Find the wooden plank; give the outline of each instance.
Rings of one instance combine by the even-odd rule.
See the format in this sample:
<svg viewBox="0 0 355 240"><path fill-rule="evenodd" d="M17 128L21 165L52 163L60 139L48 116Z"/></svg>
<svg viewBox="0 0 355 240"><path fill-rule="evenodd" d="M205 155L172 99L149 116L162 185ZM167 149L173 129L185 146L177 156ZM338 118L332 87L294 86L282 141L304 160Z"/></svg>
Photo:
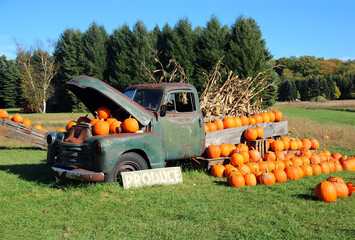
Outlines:
<svg viewBox="0 0 355 240"><path fill-rule="evenodd" d="M206 143L206 148L210 145L219 145L223 143L238 144L243 142L243 134L245 130L249 128L253 128L259 126L263 127L264 131L264 139L268 138L282 135L287 134L288 128L287 130L288 121L282 121L280 122L271 122L254 125L243 126L234 128L219 130L217 131L207 132L205 137Z"/></svg>
<svg viewBox="0 0 355 240"><path fill-rule="evenodd" d="M31 127L26 126L20 123L17 123L7 119L3 118L4 119L0 119L0 135L13 139L28 143L30 144L46 150L48 146L46 142L46 139L47 133L36 129Z"/></svg>

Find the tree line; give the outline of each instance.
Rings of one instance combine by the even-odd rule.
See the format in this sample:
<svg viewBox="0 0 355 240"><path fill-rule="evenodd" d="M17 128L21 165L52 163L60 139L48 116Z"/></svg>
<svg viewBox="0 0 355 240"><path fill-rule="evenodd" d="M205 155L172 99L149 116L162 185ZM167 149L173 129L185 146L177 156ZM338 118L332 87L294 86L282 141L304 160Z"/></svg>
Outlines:
<svg viewBox="0 0 355 240"><path fill-rule="evenodd" d="M86 31L68 28L63 31L54 46L54 51L38 46L34 49L28 50L18 47L18 55L16 60L6 60L5 56L0 57L0 108L15 107L24 102L36 104L38 110L45 111L45 102L50 99L57 103L57 111L79 111L85 108L75 96L64 88L65 82L79 75L87 75L100 79L121 91L129 85L140 83L152 83L162 78L162 74L169 73L173 68L171 61L173 59L180 64L188 80L201 92L206 81L205 77L218 61L222 59L224 75L233 70L242 79L254 76L260 72L278 66L282 66L270 71L269 81L276 84L262 92L263 106L268 107L278 100L309 99L306 97L300 98L301 92L296 86L306 86L302 81L307 81L309 89L310 78L314 78L333 76L327 83L327 87L335 83L334 91L339 90L341 98L348 98L352 96L353 91L348 94L343 94L340 85L342 81L337 79L354 72L355 63L350 61L316 59L308 56L298 58L292 57L273 60L259 27L253 19L239 16L231 26L223 25L213 15L204 27L199 26L194 28L187 18L180 19L172 28L168 23L161 28L157 25L150 32L143 22L139 21L131 28L125 24L114 30L112 34L108 34L103 26L93 22ZM53 76L44 75L49 72L43 68L49 65L43 63L43 59L52 64ZM34 86L30 79L37 79L39 84L35 86L42 94L26 90ZM287 99L282 96L288 91L296 98ZM319 88L321 92L325 89L323 81L317 80L323 84ZM330 99L336 99L336 95L327 93ZM41 90L47 85L45 95ZM36 100L35 96L43 100Z"/></svg>

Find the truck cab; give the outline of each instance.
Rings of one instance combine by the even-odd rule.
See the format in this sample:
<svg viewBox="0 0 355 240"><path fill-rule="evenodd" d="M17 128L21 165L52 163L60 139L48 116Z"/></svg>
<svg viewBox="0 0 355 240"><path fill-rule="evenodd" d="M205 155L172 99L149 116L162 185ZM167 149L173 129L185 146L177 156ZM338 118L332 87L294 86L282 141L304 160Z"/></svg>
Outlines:
<svg viewBox="0 0 355 240"><path fill-rule="evenodd" d="M96 117L96 110L103 105L111 109L111 114L122 121L127 118L135 118L139 124L139 130L135 133L123 133L92 136L92 124L80 123L72 127L68 132L60 133L49 133L47 139L48 146L47 165L60 174L66 177L90 181L104 181L113 182L118 180L121 172L164 167L166 162L172 160L189 158L202 155L204 148L204 126L202 113L200 109L197 92L194 86L184 83L171 83L141 84L128 87L122 93L105 83L97 79L85 76L80 76L68 82L67 87L82 101L92 114Z"/></svg>

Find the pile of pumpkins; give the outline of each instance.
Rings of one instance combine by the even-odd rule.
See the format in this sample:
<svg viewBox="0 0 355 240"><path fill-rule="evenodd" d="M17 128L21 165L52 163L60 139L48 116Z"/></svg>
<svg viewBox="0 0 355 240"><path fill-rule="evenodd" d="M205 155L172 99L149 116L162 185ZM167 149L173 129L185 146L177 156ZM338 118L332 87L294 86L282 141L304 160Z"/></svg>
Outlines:
<svg viewBox="0 0 355 240"><path fill-rule="evenodd" d="M237 127L258 124L266 122L278 122L282 120L282 115L281 111L277 110L273 111L271 111L265 112L248 117L244 115L240 117L226 117L222 119L217 119L212 122L205 123L205 132L220 130Z"/></svg>
<svg viewBox="0 0 355 240"><path fill-rule="evenodd" d="M58 132L63 131L69 131L70 128L80 122L89 123L92 125L92 129L93 135L103 135L111 133L116 134L124 132L127 133L136 133L139 129L139 124L137 120L133 118L127 118L122 123L118 118L114 118L111 114L111 110L105 106L97 108L96 115L97 118L91 120L87 116L83 116L77 119L77 121L70 121L67 125L65 129L61 128L57 130Z"/></svg>
<svg viewBox="0 0 355 240"><path fill-rule="evenodd" d="M9 116L9 115L7 111L3 110L0 109L0 118L7 118L7 119L15 122L20 123L28 127L30 127L32 126L32 122L28 119L23 119L23 117L19 114L17 113L12 116L13 117ZM47 130L43 129L44 128L40 125L35 125L34 128L41 131L45 132L49 132Z"/></svg>
<svg viewBox="0 0 355 240"><path fill-rule="evenodd" d="M346 184L342 177L335 176L331 176L322 182L317 184L315 188L315 193L318 199L322 201L328 202L332 202L336 201L338 197L344 197L351 196L354 191L355 193L355 185L353 185L351 181L347 183Z"/></svg>
<svg viewBox="0 0 355 240"><path fill-rule="evenodd" d="M351 171L355 171L355 157L347 157L343 156L339 153L331 153L327 150L316 152L310 150L313 149L319 149L319 143L317 140L303 139L302 140L285 137L278 140L272 140L270 146L271 150L266 152L262 159L261 153L254 149L250 149L246 144L241 143L236 146L232 144L211 145L206 149L208 158L220 156L230 157L230 163L225 165L218 164L211 167L211 174L215 177L219 177L225 176L228 184L234 187L242 188L246 185L254 186L258 183L268 185L272 185L278 182L286 182L287 179L296 180L306 176L319 175L323 173L328 174L332 172L342 171L344 169ZM301 149L297 154L285 153L285 145L292 146L291 142L302 143L296 147L299 148L301 145ZM284 145L284 141L289 142Z"/></svg>

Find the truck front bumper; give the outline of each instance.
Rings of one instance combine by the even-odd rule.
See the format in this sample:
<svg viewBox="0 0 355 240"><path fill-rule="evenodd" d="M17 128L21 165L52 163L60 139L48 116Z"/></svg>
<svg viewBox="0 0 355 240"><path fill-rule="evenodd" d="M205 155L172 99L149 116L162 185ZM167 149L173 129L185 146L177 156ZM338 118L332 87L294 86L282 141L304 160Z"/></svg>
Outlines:
<svg viewBox="0 0 355 240"><path fill-rule="evenodd" d="M59 176L64 177L71 179L86 181L95 182L100 182L104 181L104 173L102 172L94 172L83 169L79 169L69 170L55 167L51 167L52 169L53 170L59 174Z"/></svg>

